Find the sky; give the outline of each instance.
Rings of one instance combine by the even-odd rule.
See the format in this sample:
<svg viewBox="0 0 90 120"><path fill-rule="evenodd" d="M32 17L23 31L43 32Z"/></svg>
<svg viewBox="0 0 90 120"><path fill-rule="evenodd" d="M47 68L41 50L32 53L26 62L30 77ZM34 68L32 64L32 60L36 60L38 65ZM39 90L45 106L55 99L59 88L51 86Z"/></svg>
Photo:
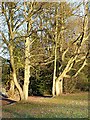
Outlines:
<svg viewBox="0 0 90 120"><path fill-rule="evenodd" d="M73 3L79 3L83 1L83 0L37 0L35 1L40 2L55 2L59 1L62 2L67 1ZM3 55L1 51L2 50L2 46L1 39L0 40L0 56L7 57L5 58L9 57L8 54ZM15 2L19 1L20 3L20 0L7 0L3 0L1 1L10 2L10 1L14 2L17 1ZM1 23L2 25L3 23L3 21L0 20L0 26L1 24L0 28L1 26L0 30L2 27ZM22 1L33 1L31 0L21 0ZM84 0L85 1L87 2L89 0ZM82 8L81 7L81 9L82 9ZM5 28L5 27L4 26L4 28Z"/></svg>

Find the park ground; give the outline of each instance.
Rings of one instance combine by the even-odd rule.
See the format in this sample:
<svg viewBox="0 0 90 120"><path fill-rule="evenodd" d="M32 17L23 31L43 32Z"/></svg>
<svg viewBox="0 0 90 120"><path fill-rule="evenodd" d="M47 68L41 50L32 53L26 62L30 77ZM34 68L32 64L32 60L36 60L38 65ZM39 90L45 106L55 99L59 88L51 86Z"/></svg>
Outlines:
<svg viewBox="0 0 90 120"><path fill-rule="evenodd" d="M5 118L88 118L88 101L89 101L88 97L88 93L85 92L85 93L66 94L64 94L58 97L53 98L49 96L47 97L42 97L30 96L26 102L22 101L23 102L18 101L20 102L11 102L11 104L7 104L9 103L2 100L2 117Z"/></svg>

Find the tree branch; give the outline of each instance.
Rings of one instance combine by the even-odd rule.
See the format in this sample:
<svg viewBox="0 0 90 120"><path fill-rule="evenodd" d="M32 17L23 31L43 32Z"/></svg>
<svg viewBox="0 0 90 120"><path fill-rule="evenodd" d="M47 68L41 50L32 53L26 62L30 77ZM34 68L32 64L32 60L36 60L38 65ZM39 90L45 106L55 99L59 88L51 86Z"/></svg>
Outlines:
<svg viewBox="0 0 90 120"><path fill-rule="evenodd" d="M45 63L41 63L41 65L47 65L55 61L53 60L50 61Z"/></svg>
<svg viewBox="0 0 90 120"><path fill-rule="evenodd" d="M2 39L4 43L8 46L9 46L9 43L3 33L3 32L0 31L1 36L2 34Z"/></svg>
<svg viewBox="0 0 90 120"><path fill-rule="evenodd" d="M86 60L87 62L86 58L85 60L80 68L73 77L76 77L87 64Z"/></svg>
<svg viewBox="0 0 90 120"><path fill-rule="evenodd" d="M68 52L69 48L69 47L63 52L62 57L62 61L66 60L65 59L65 54Z"/></svg>

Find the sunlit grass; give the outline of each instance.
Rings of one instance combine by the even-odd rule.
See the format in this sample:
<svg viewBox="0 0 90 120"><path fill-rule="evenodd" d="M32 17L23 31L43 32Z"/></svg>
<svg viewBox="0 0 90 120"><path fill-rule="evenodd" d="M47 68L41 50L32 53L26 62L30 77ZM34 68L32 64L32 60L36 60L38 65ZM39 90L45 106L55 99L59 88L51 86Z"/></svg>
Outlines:
<svg viewBox="0 0 90 120"><path fill-rule="evenodd" d="M40 98L36 101L32 101L32 100L25 102L19 102L12 105L4 106L3 107L3 117L8 118L8 117L11 118L11 117L14 118L87 118L88 116L88 94L86 93L80 93L82 94L78 93L80 94L64 95L59 96L61 97L53 98Z"/></svg>

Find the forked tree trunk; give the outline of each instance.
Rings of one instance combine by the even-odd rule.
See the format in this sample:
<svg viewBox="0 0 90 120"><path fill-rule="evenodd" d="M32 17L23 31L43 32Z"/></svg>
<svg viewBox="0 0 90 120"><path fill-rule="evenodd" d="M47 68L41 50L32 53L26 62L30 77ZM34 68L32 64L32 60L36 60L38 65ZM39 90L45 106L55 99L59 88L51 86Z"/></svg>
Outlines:
<svg viewBox="0 0 90 120"><path fill-rule="evenodd" d="M20 95L20 99L23 100L24 98L22 89L18 82L16 74L15 64L14 63L13 50L13 46L10 46L9 53L10 51L10 60L12 67L12 71L13 69L12 73L14 84L15 84L17 89L18 89Z"/></svg>

